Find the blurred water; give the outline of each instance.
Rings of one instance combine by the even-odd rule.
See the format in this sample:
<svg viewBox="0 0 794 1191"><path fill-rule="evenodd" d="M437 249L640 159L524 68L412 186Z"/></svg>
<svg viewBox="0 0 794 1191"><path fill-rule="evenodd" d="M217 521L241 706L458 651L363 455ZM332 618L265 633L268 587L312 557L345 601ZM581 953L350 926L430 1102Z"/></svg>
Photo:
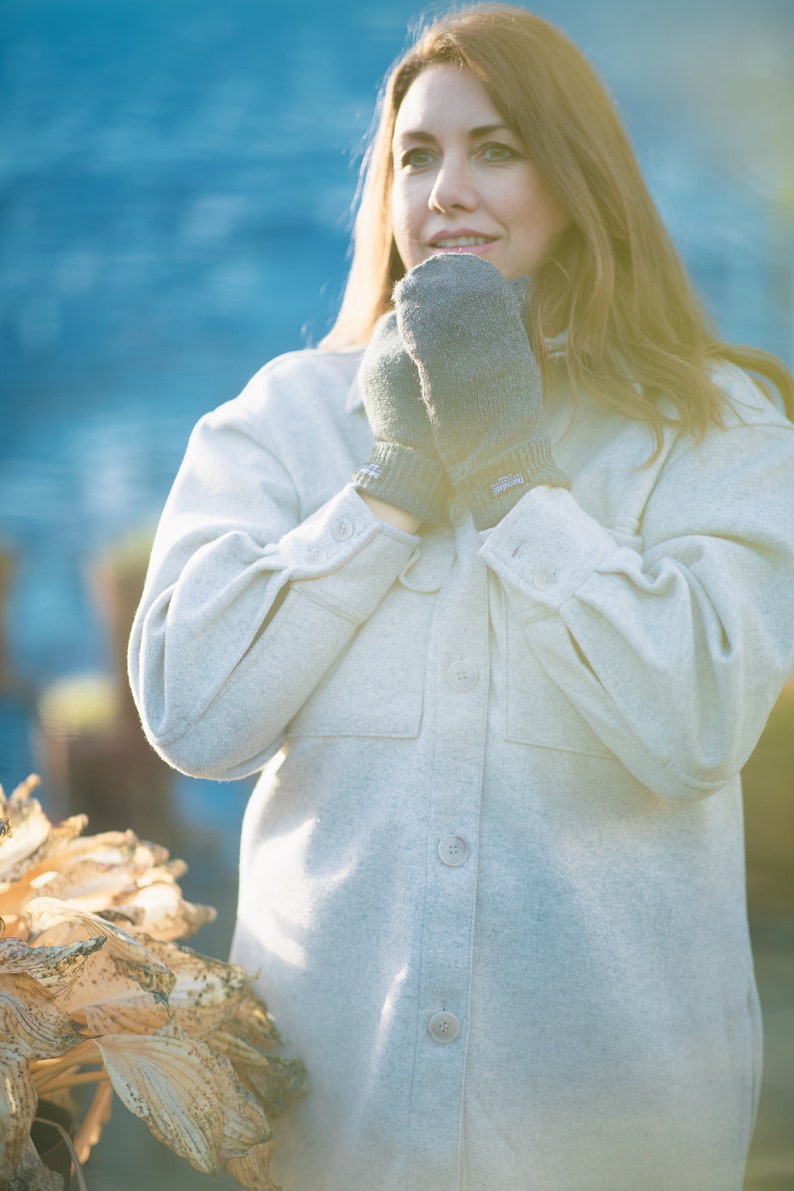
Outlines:
<svg viewBox="0 0 794 1191"><path fill-rule="evenodd" d="M0 423L0 543L16 560L4 618L11 660L21 685L0 695L0 779L8 789L40 762L31 739L36 694L57 675L112 666L111 646L88 593L85 568L119 534L155 522L192 426L201 413L233 395L268 357L321 338L332 317L345 275L350 206L358 161L382 74L404 44L407 22L419 14L412 0L293 0L0 0L0 322L2 415ZM794 94L794 4L786 0L548 0L534 7L571 34L599 69L620 107L660 209L726 337L768 347L793 364ZM173 797L173 839L194 868L186 883L190 895L220 905L221 919L199 945L221 955L227 946L233 906L237 832L247 787L176 780ZM174 1187L191 1185L178 1164L167 1176ZM96 1185L121 1185L99 1163ZM118 1136L130 1162L136 1145Z"/></svg>

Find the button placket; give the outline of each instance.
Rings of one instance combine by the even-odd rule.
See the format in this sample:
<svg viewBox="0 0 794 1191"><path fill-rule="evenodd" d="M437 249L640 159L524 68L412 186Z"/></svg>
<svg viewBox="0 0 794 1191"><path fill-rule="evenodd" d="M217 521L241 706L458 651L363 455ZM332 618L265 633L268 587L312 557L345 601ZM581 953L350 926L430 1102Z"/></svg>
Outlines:
<svg viewBox="0 0 794 1191"><path fill-rule="evenodd" d="M479 672L476 666L471 662L465 659L461 659L453 662L448 668L446 674L446 680L450 688L455 691L466 692L472 689L478 683Z"/></svg>
<svg viewBox="0 0 794 1191"><path fill-rule="evenodd" d="M487 572L478 555L461 551L439 592L429 663L432 680L426 711L433 741L432 762L428 775L428 825L419 994L425 1043L417 1052L410 1129L418 1172L420 1158L438 1161L439 1152L459 1153L465 1055L464 1039L469 1005L477 878L476 856L482 788L486 718L488 659Z"/></svg>

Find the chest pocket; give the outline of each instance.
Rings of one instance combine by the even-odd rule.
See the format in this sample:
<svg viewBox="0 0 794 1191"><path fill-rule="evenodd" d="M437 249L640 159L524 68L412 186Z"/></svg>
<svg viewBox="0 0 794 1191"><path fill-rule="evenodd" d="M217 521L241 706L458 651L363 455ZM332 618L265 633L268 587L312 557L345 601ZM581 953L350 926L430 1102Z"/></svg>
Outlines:
<svg viewBox="0 0 794 1191"><path fill-rule="evenodd" d="M615 756L589 725L573 703L553 681L534 654L524 628L514 620L508 619L506 630L506 737L509 741L568 752L610 758Z"/></svg>
<svg viewBox="0 0 794 1191"><path fill-rule="evenodd" d="M287 736L350 736L412 738L420 733L431 626L435 607L435 596L454 561L454 540L447 530L428 534L372 616L359 629L347 649L288 726Z"/></svg>
<svg viewBox="0 0 794 1191"><path fill-rule="evenodd" d="M501 636L505 656L506 686L505 700L506 740L574 753L615 759L615 755L605 744L584 718L575 705L553 680L538 660L531 646L527 626L518 614L509 615L506 594L493 583L491 593L492 607L500 606ZM641 551L642 541L637 530L638 522L624 517L623 522L609 530L618 545Z"/></svg>

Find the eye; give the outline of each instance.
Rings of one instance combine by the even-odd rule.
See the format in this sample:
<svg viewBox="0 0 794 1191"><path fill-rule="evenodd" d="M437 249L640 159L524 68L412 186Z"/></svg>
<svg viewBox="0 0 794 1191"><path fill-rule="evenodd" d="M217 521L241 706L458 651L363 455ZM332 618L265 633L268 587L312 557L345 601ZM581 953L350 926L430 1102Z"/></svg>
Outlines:
<svg viewBox="0 0 794 1191"><path fill-rule="evenodd" d="M480 147L480 155L485 161L498 162L516 160L522 156L516 148L501 142L490 142Z"/></svg>
<svg viewBox="0 0 794 1191"><path fill-rule="evenodd" d="M420 147L414 147L403 152L399 157L399 165L401 169L419 169L431 163L433 159L433 155L429 149Z"/></svg>

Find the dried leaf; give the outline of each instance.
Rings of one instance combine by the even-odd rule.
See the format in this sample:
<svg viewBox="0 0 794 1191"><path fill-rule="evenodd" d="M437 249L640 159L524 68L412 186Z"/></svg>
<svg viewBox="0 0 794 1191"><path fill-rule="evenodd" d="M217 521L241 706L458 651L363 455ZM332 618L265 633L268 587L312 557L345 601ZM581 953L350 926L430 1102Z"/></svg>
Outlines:
<svg viewBox="0 0 794 1191"><path fill-rule="evenodd" d="M10 797L6 796L2 784L0 784L0 817L5 818L9 817L9 808L12 802L25 802L29 797L32 791L38 787L40 783L40 777L35 774L31 774L21 783L17 786Z"/></svg>
<svg viewBox="0 0 794 1191"><path fill-rule="evenodd" d="M117 973L133 981L165 1003L176 979L166 966L154 957L139 940L96 914L78 910L55 899L39 898L30 903L27 911L30 924L30 938L37 945L46 939L52 944L65 944L84 938L101 936L107 939L102 955L111 956ZM90 978L84 971L83 978Z"/></svg>
<svg viewBox="0 0 794 1191"><path fill-rule="evenodd" d="M218 1152L223 1138L224 1090L218 1087L212 1062L208 1060L212 1053L207 1045L191 1038L172 1024L151 1035L113 1034L97 1041L115 1092L130 1111L144 1120L154 1136L184 1158L196 1169L213 1175L219 1168Z"/></svg>
<svg viewBox="0 0 794 1191"><path fill-rule="evenodd" d="M22 939L26 938L28 933L27 920L24 914L20 915L10 913L5 916L0 918L0 938L11 937L18 939Z"/></svg>
<svg viewBox="0 0 794 1191"><path fill-rule="evenodd" d="M141 881L141 886L124 904L124 909L143 910L140 929L154 938L164 941L172 941L191 937L203 925L215 920L217 913L213 907L193 904L185 900L179 887L171 881L167 881L161 878L156 881Z"/></svg>
<svg viewBox="0 0 794 1191"><path fill-rule="evenodd" d="M160 994L148 988L142 988L140 983L131 978L126 969L120 970L117 961L110 952L93 958L80 977L64 997L64 1005L72 1015L83 1018L92 1033L121 1032L149 1032L165 1024L169 1019L167 993Z"/></svg>
<svg viewBox="0 0 794 1191"><path fill-rule="evenodd" d="M145 872L145 852L139 852L139 842L133 832L109 832L101 835L77 838L86 821L84 816L69 820L52 829L47 840L27 862L12 884L0 886L0 913L20 913L31 898L44 895L74 900L85 909L103 909L115 900L123 900L135 891L138 881Z"/></svg>
<svg viewBox="0 0 794 1191"><path fill-rule="evenodd" d="M152 853L151 858L140 865L143 871L141 884L145 884L149 881L156 881L167 879L175 882L185 875L188 870L186 862L181 859L169 859L169 852L164 849L160 849L157 857ZM139 845L141 849L154 849L154 845L148 843Z"/></svg>
<svg viewBox="0 0 794 1191"><path fill-rule="evenodd" d="M63 1191L64 1181L62 1175L49 1169L39 1156L30 1138L21 1162L15 1168L10 1177L7 1186L9 1191Z"/></svg>
<svg viewBox="0 0 794 1191"><path fill-rule="evenodd" d="M101 1078L101 1057L94 1041L91 1037L82 1037L81 1043L61 1055L50 1058L33 1059L29 1060L29 1066L37 1094L44 1096L49 1100L63 1102L65 1107L74 1108L69 1099L69 1090L76 1078L88 1074L93 1078ZM87 1071L88 1066L96 1066L97 1070Z"/></svg>
<svg viewBox="0 0 794 1191"><path fill-rule="evenodd" d="M143 872L152 866L164 863L168 857L168 850L158 845L141 843L137 834L129 829L122 831L108 831L85 837L75 841L70 846L70 853L92 855L104 863L123 865Z"/></svg>
<svg viewBox="0 0 794 1191"><path fill-rule="evenodd" d="M51 994L30 976L22 973L3 976L0 980L0 1039L3 1050L12 1050L18 1056L28 1058L50 1058L62 1055L84 1040L75 1023L54 1000Z"/></svg>
<svg viewBox="0 0 794 1191"><path fill-rule="evenodd" d="M40 780L34 774L16 789L7 801L0 786L0 816L8 827L0 838L0 914L6 917L20 912L19 902L31 893L26 882L47 869L49 857L60 850L83 831L88 820L85 815L74 816L53 827L38 801L30 795Z"/></svg>
<svg viewBox="0 0 794 1191"><path fill-rule="evenodd" d="M235 1009L233 1030L235 1034L246 1039L253 1045L266 1051L281 1047L283 1041L267 1009L266 1004L249 981L246 996Z"/></svg>
<svg viewBox="0 0 794 1191"><path fill-rule="evenodd" d="M230 1159L225 1163L224 1170L242 1186L246 1188L254 1188L258 1191L281 1191L281 1187L272 1181L269 1170L274 1144L272 1140L252 1148L244 1157Z"/></svg>
<svg viewBox="0 0 794 1191"><path fill-rule="evenodd" d="M135 877L121 863L110 864L91 855L71 859L66 851L55 857L48 857L48 864L54 866L47 872L43 872L30 883L32 896L46 896L61 899L85 910L96 911L111 905L118 898L126 899L135 887Z"/></svg>
<svg viewBox="0 0 794 1191"><path fill-rule="evenodd" d="M102 948L105 941L103 937L95 937L64 946L42 947L32 947L22 940L11 938L0 941L0 980L11 974L26 973L54 995L66 992L81 974L87 958Z"/></svg>
<svg viewBox="0 0 794 1191"><path fill-rule="evenodd" d="M224 1135L220 1155L221 1164L243 1187L279 1191L270 1179L269 1169L273 1146L270 1128L260 1106L256 1102L253 1096L245 1094L225 1104Z"/></svg>
<svg viewBox="0 0 794 1191"><path fill-rule="evenodd" d="M4 883L15 880L46 843L51 831L51 825L38 800L29 797L31 790L39 783L29 778L26 784L17 788L9 800L0 795L0 817L7 822L7 828L0 839L0 880Z"/></svg>
<svg viewBox="0 0 794 1191"><path fill-rule="evenodd" d="M4 1047L0 1052L0 1180L7 1179L23 1159L37 1105L37 1099L27 1061L16 1053L8 1052Z"/></svg>
<svg viewBox="0 0 794 1191"><path fill-rule="evenodd" d="M217 1029L213 1035L212 1042L213 1047L230 1061L238 1073L248 1068L255 1069L260 1066L266 1066L270 1056L243 1038L233 1032L233 1026Z"/></svg>
<svg viewBox="0 0 794 1191"><path fill-rule="evenodd" d="M305 1073L299 1060L287 1061L270 1053L282 1040L243 969L201 955L176 943L216 916L213 908L187 903L178 882L187 867L160 846L140 841L132 831L83 836L86 816L76 816L53 827L32 793L38 779L32 778L7 799L0 788L0 937L9 931L15 936L0 942L0 1179L7 1175L9 1191L25 1188L54 1191L62 1181L43 1168L27 1139L37 1093L63 1097L76 1082L100 1081L77 1136L80 1161L87 1157L109 1115L114 1089L128 1108L147 1122L152 1133L197 1169L211 1174L222 1165L241 1185L265 1191L278 1191L269 1174L272 1141L263 1103L274 1113L305 1092ZM79 1033L80 1022L94 1037Z"/></svg>
<svg viewBox="0 0 794 1191"><path fill-rule="evenodd" d="M194 1168L214 1174L222 1163L240 1162L270 1139L270 1128L260 1107L238 1082L229 1063L206 1044L187 1035L177 1026L171 1024L150 1037L113 1035L98 1042L116 1092L131 1111L145 1120L153 1135L187 1159ZM262 1152L252 1162L260 1182L250 1182L249 1186L265 1185L261 1169L266 1153Z"/></svg>
<svg viewBox="0 0 794 1191"><path fill-rule="evenodd" d="M146 995L138 990L139 995L128 1000L87 1007L84 1012L87 1028L94 1034L99 1035L125 1033L146 1034L161 1028L171 1022L171 1016L166 1005L160 1004L145 1000Z"/></svg>
<svg viewBox="0 0 794 1191"><path fill-rule="evenodd" d="M231 1019L247 994L248 978L243 968L202 955L186 947L149 939L147 945L151 953L169 968L176 977L169 999L169 1006L174 1020L192 1035L210 1040L220 1027Z"/></svg>
<svg viewBox="0 0 794 1191"><path fill-rule="evenodd" d="M84 830L88 822L88 817L84 814L79 814L68 818L57 824L51 826L50 834L46 843L44 852L36 855L36 863L43 863L47 857L58 853L73 842Z"/></svg>
<svg viewBox="0 0 794 1191"><path fill-rule="evenodd" d="M308 1090L307 1075L303 1062L299 1059L287 1059L271 1055L264 1063L248 1065L233 1063L236 1072L242 1083L254 1094L269 1118L274 1119L303 1097Z"/></svg>
<svg viewBox="0 0 794 1191"><path fill-rule="evenodd" d="M97 912L104 920L119 926L127 931L130 927L140 926L145 916L144 911L138 907L128 906L105 908Z"/></svg>

